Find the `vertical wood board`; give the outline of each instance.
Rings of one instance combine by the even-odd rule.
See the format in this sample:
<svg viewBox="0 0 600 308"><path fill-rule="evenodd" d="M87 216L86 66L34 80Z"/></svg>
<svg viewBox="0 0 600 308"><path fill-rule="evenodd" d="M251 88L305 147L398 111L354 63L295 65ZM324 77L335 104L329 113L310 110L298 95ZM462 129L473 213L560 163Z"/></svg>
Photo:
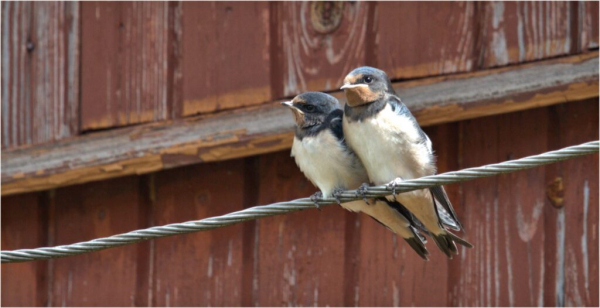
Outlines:
<svg viewBox="0 0 600 308"><path fill-rule="evenodd" d="M386 71L391 79L404 79L471 71L477 67L477 57L476 53L478 30L476 8L478 4L474 2L438 2L434 3L416 2L379 2L377 6L374 32L377 49L375 54L377 66Z"/></svg>
<svg viewBox="0 0 600 308"><path fill-rule="evenodd" d="M56 195L49 201L51 204L49 209L54 211L48 235L54 240L52 246L68 244L105 237L138 229L141 218L138 214L139 200L138 177L125 177L118 179L63 188L56 190ZM70 257L53 260L51 289L49 291L51 295L49 306L130 306L134 304L136 295L138 244L137 244Z"/></svg>
<svg viewBox="0 0 600 308"><path fill-rule="evenodd" d="M151 246L150 265L149 269L151 282L148 292L152 292L149 305L156 306L241 306L243 261L242 256L243 223L216 230L176 236L155 240ZM155 176L154 187L149 192L154 200L152 206L152 223L158 225L202 219L241 210L243 201L243 159L226 162L206 164L160 172Z"/></svg>
<svg viewBox="0 0 600 308"><path fill-rule="evenodd" d="M369 11L373 4L365 2L279 2L273 7L276 20L273 45L277 47L272 52L277 70L273 73L276 97L294 96L307 91L330 91L339 89L343 82L343 78L354 68L366 64L365 54L368 44L367 30L370 23Z"/></svg>
<svg viewBox="0 0 600 308"><path fill-rule="evenodd" d="M2 100L1 105L2 121L2 149L53 141L78 134L79 90L79 51L80 45L79 20L79 4L75 2L2 2Z"/></svg>
<svg viewBox="0 0 600 308"><path fill-rule="evenodd" d="M170 43L169 38L169 2L83 2L82 7L82 27L81 40L82 44L81 67L81 125L83 130L99 129L168 119L168 92L171 85L168 81Z"/></svg>
<svg viewBox="0 0 600 308"><path fill-rule="evenodd" d="M182 111L183 116L235 108L263 103L271 100L270 54L269 3L261 2L184 2L182 9L182 87L183 102Z"/></svg>
<svg viewBox="0 0 600 308"><path fill-rule="evenodd" d="M482 68L487 68L532 61L569 54L572 50L572 41L577 37L572 37L576 26L573 22L575 18L574 6L567 2L550 2L546 1L534 2L504 2L499 1L479 3L482 7L480 33L482 45Z"/></svg>
<svg viewBox="0 0 600 308"><path fill-rule="evenodd" d="M47 245L46 223L47 215L44 209L45 204L41 202L44 192L6 197L2 199L1 224L2 233L1 250L9 250L41 247ZM48 278L47 271L48 261L37 261L36 262L5 264L1 266L2 275L1 300L3 306L48 306L47 298Z"/></svg>

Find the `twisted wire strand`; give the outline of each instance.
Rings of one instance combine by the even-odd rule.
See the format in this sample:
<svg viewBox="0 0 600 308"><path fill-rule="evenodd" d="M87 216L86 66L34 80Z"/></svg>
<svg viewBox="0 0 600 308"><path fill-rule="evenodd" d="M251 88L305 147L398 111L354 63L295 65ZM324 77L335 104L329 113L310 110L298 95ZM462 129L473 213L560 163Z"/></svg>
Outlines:
<svg viewBox="0 0 600 308"><path fill-rule="evenodd" d="M68 245L8 251L0 251L2 263L25 262L77 255L139 242L162 237L208 230L226 226L250 220L314 208L314 202L308 197L295 200L275 203L269 205L257 206L221 216L207 218L200 220L171 224L133 231L121 234ZM453 183L518 171L598 152L600 141L594 141L586 143L519 159L451 172L404 181L396 186L395 192L399 193ZM380 197L392 194L392 187L383 185L369 187L365 192L365 197ZM339 198L341 202L360 200L362 196L358 195L357 190L349 190L340 194ZM318 201L319 206L325 206L337 203L333 197Z"/></svg>

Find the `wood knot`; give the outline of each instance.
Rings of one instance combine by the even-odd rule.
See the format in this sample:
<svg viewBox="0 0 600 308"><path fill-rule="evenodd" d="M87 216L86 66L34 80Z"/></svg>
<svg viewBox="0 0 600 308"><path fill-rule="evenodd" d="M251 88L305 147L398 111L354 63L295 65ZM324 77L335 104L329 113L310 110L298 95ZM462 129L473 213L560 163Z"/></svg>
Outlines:
<svg viewBox="0 0 600 308"><path fill-rule="evenodd" d="M564 199L564 190L563 181L562 177L556 177L553 181L548 184L546 194L551 203L554 207L559 208L563 207Z"/></svg>
<svg viewBox="0 0 600 308"><path fill-rule="evenodd" d="M327 34L332 32L338 28L341 23L343 10L344 6L344 2L330 1L313 1L310 8L311 14L311 23L314 29L318 32L323 34Z"/></svg>

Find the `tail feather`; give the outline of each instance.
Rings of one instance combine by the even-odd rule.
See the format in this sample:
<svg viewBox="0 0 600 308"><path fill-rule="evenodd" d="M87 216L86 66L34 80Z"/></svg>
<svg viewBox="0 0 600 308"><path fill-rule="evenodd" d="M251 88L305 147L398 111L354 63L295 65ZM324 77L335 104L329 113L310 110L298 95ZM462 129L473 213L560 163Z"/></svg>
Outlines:
<svg viewBox="0 0 600 308"><path fill-rule="evenodd" d="M439 249L451 259L452 259L452 254L458 255L458 250L455 242L464 246L468 248L473 248L473 245L467 241L450 232L446 230L446 232L442 234L430 234Z"/></svg>
<svg viewBox="0 0 600 308"><path fill-rule="evenodd" d="M412 227L416 228L416 229L421 232L417 232L420 238L424 239L424 243L426 243L426 239L419 233L422 232L427 235L429 235L429 231L419 219L402 204L397 201L391 201L384 198L380 198L379 200L386 202L389 206L393 208L405 217L410 223Z"/></svg>
<svg viewBox="0 0 600 308"><path fill-rule="evenodd" d="M462 245L468 248L473 248L473 245L467 241L463 239L452 233L448 232L447 231L448 236L457 243Z"/></svg>
<svg viewBox="0 0 600 308"><path fill-rule="evenodd" d="M403 205L396 201L389 201L384 198L378 200L373 206L381 206L379 211L375 210L364 212L376 221L398 235L402 237L417 254L424 260L428 260L427 256L429 253L425 246L426 239L419 231L415 224L416 219Z"/></svg>
<svg viewBox="0 0 600 308"><path fill-rule="evenodd" d="M452 254L458 254L458 251L456 246L451 238L451 237L446 234L431 234L432 237L434 241L440 250L445 254L446 254L448 258L452 259Z"/></svg>
<svg viewBox="0 0 600 308"><path fill-rule="evenodd" d="M404 239L423 260L427 261L429 260L427 256L430 255L428 251L420 240L415 237L410 237L412 238L404 238Z"/></svg>
<svg viewBox="0 0 600 308"><path fill-rule="evenodd" d="M416 253L423 259L427 261L429 260L428 257L429 253L424 244L427 242L424 236L419 233L415 228L411 227L410 228L414 235L413 237L403 238ZM373 217L369 216L374 220L383 226L387 229L397 234L394 230L380 221Z"/></svg>

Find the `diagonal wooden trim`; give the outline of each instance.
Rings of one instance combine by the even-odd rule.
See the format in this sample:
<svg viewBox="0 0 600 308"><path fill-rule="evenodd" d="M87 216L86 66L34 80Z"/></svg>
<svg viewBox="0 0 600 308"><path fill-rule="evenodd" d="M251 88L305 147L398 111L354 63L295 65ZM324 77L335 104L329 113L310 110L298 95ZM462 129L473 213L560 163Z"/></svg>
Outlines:
<svg viewBox="0 0 600 308"><path fill-rule="evenodd" d="M261 106L173 121L168 121L92 133L54 143L3 151L2 156L2 195L50 189L63 186L129 175L146 173L196 163L225 160L287 149L291 146L293 122L288 110L279 106L279 102L272 102ZM598 51L593 53L465 74L430 78L393 84L403 100L414 113L423 126L433 125L467 119L598 97ZM342 99L343 93L337 92L332 94Z"/></svg>

